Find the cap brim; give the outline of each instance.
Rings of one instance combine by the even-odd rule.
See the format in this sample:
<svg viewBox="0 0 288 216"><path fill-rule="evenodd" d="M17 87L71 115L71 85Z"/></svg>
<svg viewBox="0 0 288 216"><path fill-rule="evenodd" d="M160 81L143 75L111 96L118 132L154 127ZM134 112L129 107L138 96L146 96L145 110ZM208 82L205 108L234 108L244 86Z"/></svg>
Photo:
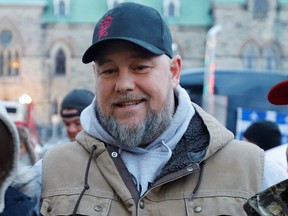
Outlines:
<svg viewBox="0 0 288 216"><path fill-rule="evenodd" d="M271 104L278 105L287 105L288 103L288 80L285 80L273 86L270 90L268 94L268 100Z"/></svg>
<svg viewBox="0 0 288 216"><path fill-rule="evenodd" d="M88 48L84 54L82 58L82 62L86 64L96 60L97 56L97 50L99 47L101 45L109 41L120 40L122 40L130 42L139 46L145 49L154 54L159 55L165 54L165 52L153 45L144 41L130 38L118 37L117 38L113 38L105 39L95 43Z"/></svg>

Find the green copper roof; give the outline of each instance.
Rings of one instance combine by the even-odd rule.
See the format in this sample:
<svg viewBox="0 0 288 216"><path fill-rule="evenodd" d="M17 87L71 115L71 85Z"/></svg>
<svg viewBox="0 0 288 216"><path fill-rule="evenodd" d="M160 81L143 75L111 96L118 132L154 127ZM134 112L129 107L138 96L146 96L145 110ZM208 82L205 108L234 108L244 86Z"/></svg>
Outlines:
<svg viewBox="0 0 288 216"><path fill-rule="evenodd" d="M43 18L43 22L52 23L60 22L75 23L94 23L101 18L101 17L105 12L107 10L107 6L106 1L102 0L71 0L71 4L70 13L69 15L65 16L54 15L53 5L52 0L47 0L48 2L47 6L45 10Z"/></svg>
<svg viewBox="0 0 288 216"><path fill-rule="evenodd" d="M209 16L210 5L210 1L208 0L184 0L180 1L180 16L178 17L172 17L165 18L168 24L175 24L185 26L209 26L212 22L210 14Z"/></svg>
<svg viewBox="0 0 288 216"><path fill-rule="evenodd" d="M288 0L279 0L277 1L281 4L279 5L284 5L288 4Z"/></svg>
<svg viewBox="0 0 288 216"><path fill-rule="evenodd" d="M43 17L43 22L48 23L64 22L71 23L96 23L102 16L107 10L107 4L106 0L71 0L71 5L70 14L66 16L60 16L54 15L53 6L53 0L47 0L47 5ZM209 14L210 4L210 0L180 0L180 16L171 18L167 17L164 17L168 24L174 24L186 26L187 25L202 26L206 26L211 24L211 18ZM156 9L163 15L163 1L147 0L134 0L133 2L144 4L152 7Z"/></svg>
<svg viewBox="0 0 288 216"><path fill-rule="evenodd" d="M238 3L243 4L247 2L249 0L215 0L212 2L217 3Z"/></svg>
<svg viewBox="0 0 288 216"><path fill-rule="evenodd" d="M47 4L47 0L0 0L0 5L43 5Z"/></svg>

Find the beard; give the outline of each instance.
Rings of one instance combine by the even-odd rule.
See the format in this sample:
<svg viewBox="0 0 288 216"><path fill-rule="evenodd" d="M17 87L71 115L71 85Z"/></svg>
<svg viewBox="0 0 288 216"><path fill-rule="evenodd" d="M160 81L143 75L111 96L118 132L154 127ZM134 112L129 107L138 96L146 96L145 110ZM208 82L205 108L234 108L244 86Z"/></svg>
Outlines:
<svg viewBox="0 0 288 216"><path fill-rule="evenodd" d="M167 92L167 94L164 106L161 110L157 112L153 110L148 106L147 113L145 119L141 123L128 126L122 123L118 122L116 118L112 115L108 117L104 116L96 101L96 115L101 126L113 137L120 143L116 144L120 147L125 148L135 147L143 145L144 146L149 144L155 140L167 128L170 123L172 119L174 108L173 94L173 90Z"/></svg>

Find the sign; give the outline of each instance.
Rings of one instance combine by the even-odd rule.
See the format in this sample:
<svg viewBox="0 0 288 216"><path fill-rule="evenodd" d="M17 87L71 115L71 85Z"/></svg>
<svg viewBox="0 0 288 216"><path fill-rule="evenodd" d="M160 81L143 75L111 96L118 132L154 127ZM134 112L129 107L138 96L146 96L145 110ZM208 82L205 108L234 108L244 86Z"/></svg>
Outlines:
<svg viewBox="0 0 288 216"><path fill-rule="evenodd" d="M246 108L238 108L237 111L236 133L236 139L238 139L242 140L244 131L255 121L266 120L272 121L277 123L282 134L281 144L282 143L288 143L288 113L281 113L274 111L248 109Z"/></svg>

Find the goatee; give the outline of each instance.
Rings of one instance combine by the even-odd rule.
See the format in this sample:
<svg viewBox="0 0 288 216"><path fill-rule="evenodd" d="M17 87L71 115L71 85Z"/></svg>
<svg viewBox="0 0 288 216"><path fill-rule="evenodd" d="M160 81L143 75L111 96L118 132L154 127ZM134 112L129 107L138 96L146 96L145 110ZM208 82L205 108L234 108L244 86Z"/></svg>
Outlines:
<svg viewBox="0 0 288 216"><path fill-rule="evenodd" d="M153 111L148 107L147 113L145 119L141 123L128 126L122 123L119 123L114 116L105 117L99 108L96 101L96 115L101 126L113 137L118 141L119 141L118 146L124 148L135 147L143 145L144 146L149 144L155 140L168 126L172 119L174 106L173 105L173 101L170 96L167 95L167 98L164 106L160 112Z"/></svg>

